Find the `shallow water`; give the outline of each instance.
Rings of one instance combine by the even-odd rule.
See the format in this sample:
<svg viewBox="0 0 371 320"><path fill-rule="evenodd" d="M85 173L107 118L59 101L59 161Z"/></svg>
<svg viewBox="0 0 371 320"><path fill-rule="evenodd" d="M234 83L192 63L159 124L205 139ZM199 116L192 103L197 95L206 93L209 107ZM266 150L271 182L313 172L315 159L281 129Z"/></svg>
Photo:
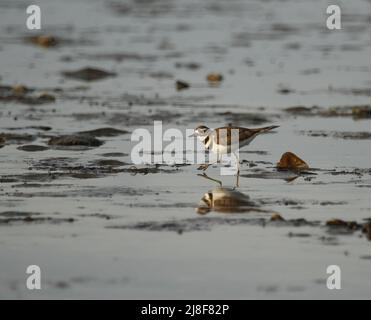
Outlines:
<svg viewBox="0 0 371 320"><path fill-rule="evenodd" d="M56 102L30 104L18 100L0 101L0 133L28 134L28 141L6 138L5 146L0 149L1 176L0 197L0 298L255 298L370 298L370 242L361 230L326 227L326 221L337 218L362 224L371 216L370 139L343 139L332 132L370 132L370 118L358 119L348 115L326 116L322 113L308 115L286 112L285 108L294 106L317 107L322 111L341 106L350 107L369 104L371 83L369 59L371 51L369 1L342 2L343 30L329 32L325 27L326 1L283 1L279 7L268 1L190 1L186 0L96 1L45 1L40 1L43 18L43 32L64 39L56 48L41 48L23 39L35 34L25 28L25 8L29 1L5 1L0 3L0 86L22 84L35 90L27 95L36 97L43 92L53 95ZM55 149L31 152L16 149L21 145L47 145L49 137L106 127L130 131L140 128L152 130L153 120L162 120L165 128L192 129L201 122L213 127L232 124L250 127L280 124L274 133L261 136L241 152L242 169L238 194L232 191L201 215L197 213L205 194L221 194L217 183L198 176L197 165L175 167L163 165L146 174L132 172L130 154L133 145L128 134L98 137L105 144L94 148ZM296 174L276 171L275 165L285 151L293 151L311 166L310 173L287 183ZM65 77L62 73L90 66L116 73L114 77L88 82ZM38 264L42 271L42 290L30 291L25 288L26 269L29 264ZM342 290L328 290L326 286L326 267L335 264L342 269ZM223 181L224 188L233 188L236 178L220 176L218 167L207 170L209 177ZM208 86L205 77L210 72L220 72L225 77L220 86ZM175 91L175 80L188 81L192 86L187 90ZM118 167L105 164L101 160L116 160L127 163ZM269 222L273 213L279 213L287 222ZM199 68L177 67L177 63L197 63ZM311 131L325 132L324 136L310 135ZM241 205L241 198L249 202Z"/></svg>

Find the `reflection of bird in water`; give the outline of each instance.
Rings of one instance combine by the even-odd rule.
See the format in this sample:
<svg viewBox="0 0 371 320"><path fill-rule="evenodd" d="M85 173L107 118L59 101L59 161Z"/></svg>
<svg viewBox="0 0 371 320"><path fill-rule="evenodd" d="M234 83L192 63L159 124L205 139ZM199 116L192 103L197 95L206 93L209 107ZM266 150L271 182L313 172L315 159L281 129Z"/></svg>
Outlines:
<svg viewBox="0 0 371 320"><path fill-rule="evenodd" d="M242 213L254 211L263 211L258 208L257 204L251 201L248 195L242 193L231 188L218 187L206 193L202 198L199 205L196 209L197 214L206 214L212 210L223 213Z"/></svg>

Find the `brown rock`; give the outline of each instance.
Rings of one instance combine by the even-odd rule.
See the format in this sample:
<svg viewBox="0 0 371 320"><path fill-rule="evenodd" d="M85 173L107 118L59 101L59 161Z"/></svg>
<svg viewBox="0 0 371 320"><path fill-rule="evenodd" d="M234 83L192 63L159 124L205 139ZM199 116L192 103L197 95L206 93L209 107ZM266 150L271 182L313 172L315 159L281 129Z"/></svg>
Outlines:
<svg viewBox="0 0 371 320"><path fill-rule="evenodd" d="M282 155L282 156L280 160L277 164L277 168L281 170L304 170L309 169L309 168L308 164L293 153L291 152L287 152Z"/></svg>

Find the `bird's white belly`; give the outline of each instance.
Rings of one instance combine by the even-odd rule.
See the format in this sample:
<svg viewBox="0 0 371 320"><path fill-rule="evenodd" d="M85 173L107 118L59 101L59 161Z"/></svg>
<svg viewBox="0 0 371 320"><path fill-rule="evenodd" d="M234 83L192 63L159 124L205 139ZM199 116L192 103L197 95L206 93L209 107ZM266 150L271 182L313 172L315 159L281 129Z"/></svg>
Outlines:
<svg viewBox="0 0 371 320"><path fill-rule="evenodd" d="M226 154L231 152L235 152L241 148L250 144L251 142L255 137L253 137L249 139L242 142L238 144L233 144L229 147L225 145L216 144L215 142L212 144L211 149L212 152L222 154Z"/></svg>

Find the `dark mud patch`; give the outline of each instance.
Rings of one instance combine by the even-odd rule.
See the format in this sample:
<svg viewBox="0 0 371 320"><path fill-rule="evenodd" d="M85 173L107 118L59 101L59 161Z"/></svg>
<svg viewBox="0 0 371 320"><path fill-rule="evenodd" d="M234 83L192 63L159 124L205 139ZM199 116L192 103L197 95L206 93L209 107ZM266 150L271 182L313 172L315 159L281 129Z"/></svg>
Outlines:
<svg viewBox="0 0 371 320"><path fill-rule="evenodd" d="M51 184L33 183L28 183L26 182L24 183L12 185L12 188L16 189L23 188L46 188L63 187L70 187L73 185L63 184Z"/></svg>
<svg viewBox="0 0 371 320"><path fill-rule="evenodd" d="M102 169L78 167L72 167L69 169L65 168L63 172L59 171L43 173L31 173L16 175L1 176L0 182L5 183L16 183L18 182L25 183L19 187L33 186L34 187L42 187L39 183L52 182L58 179L74 178L79 179L93 179L105 177L109 174L118 173L109 167L104 170ZM60 185L54 185L54 184L49 187L55 187ZM13 186L17 187L18 185Z"/></svg>
<svg viewBox="0 0 371 320"><path fill-rule="evenodd" d="M32 130L43 131L43 132L52 130L52 128L48 126L26 126L24 127L14 127L6 128L6 130L13 131L26 130L30 129Z"/></svg>
<svg viewBox="0 0 371 320"><path fill-rule="evenodd" d="M3 218L12 218L27 217L36 215L40 215L40 213L29 212L13 211L3 211L5 212L0 212L0 217Z"/></svg>
<svg viewBox="0 0 371 320"><path fill-rule="evenodd" d="M348 175L352 175L360 177L364 175L371 175L371 168L353 168L355 169L345 170L330 170L327 172L325 173L335 176L340 176L344 175L344 176Z"/></svg>
<svg viewBox="0 0 371 320"><path fill-rule="evenodd" d="M161 165L154 165L156 166L146 167L140 167L132 166L128 168L119 169L118 171L121 172L129 173L133 175L139 174L144 175L150 174L167 173L176 173L180 171L179 167L175 167L174 169L167 169L161 168Z"/></svg>
<svg viewBox="0 0 371 320"><path fill-rule="evenodd" d="M258 150L240 150L239 153L253 154L260 155L269 155L269 152L268 151Z"/></svg>
<svg viewBox="0 0 371 320"><path fill-rule="evenodd" d="M303 106L297 106L291 107L284 109L285 112L294 116L301 116L312 117L316 116L321 117L351 117L356 120L363 119L367 119L371 118L371 105L359 105L355 106L339 106L335 107L323 108L316 106L309 107Z"/></svg>
<svg viewBox="0 0 371 320"><path fill-rule="evenodd" d="M293 232L289 232L288 235L288 237L293 238L293 237L298 238L307 238L312 237L312 235L308 233L303 233Z"/></svg>
<svg viewBox="0 0 371 320"><path fill-rule="evenodd" d="M6 86L2 85L4 86L0 86L0 103L16 103L28 105L39 105L51 103L55 102L56 99L55 96L44 92L39 93L35 93L35 89L28 88L20 85L12 87L13 86Z"/></svg>
<svg viewBox="0 0 371 320"><path fill-rule="evenodd" d="M179 121L182 117L182 114L174 112L163 110L158 110L155 112L149 112L145 115L140 113L115 113L111 114L106 118L106 122L111 125L122 125L124 124L130 126L149 125L153 125L153 121L161 120L162 121L168 123L175 121L179 123ZM102 116L100 114L100 119Z"/></svg>
<svg viewBox="0 0 371 320"><path fill-rule="evenodd" d="M63 135L65 136L60 136L51 138L48 142L48 145L52 146L71 147L75 146L94 147L98 147L102 145L103 143L104 142L88 135Z"/></svg>
<svg viewBox="0 0 371 320"><path fill-rule="evenodd" d="M119 217L111 215L105 214L97 213L94 213L90 214L80 214L77 216L85 218L87 217L90 218L96 218L105 220L109 220L114 219Z"/></svg>
<svg viewBox="0 0 371 320"><path fill-rule="evenodd" d="M195 62L176 62L175 64L175 68L180 69L197 70L201 68L203 66L199 63Z"/></svg>
<svg viewBox="0 0 371 320"><path fill-rule="evenodd" d="M4 144L26 144L35 140L36 140L36 136L28 134L7 133L6 133L0 133L0 136L1 142L2 140Z"/></svg>
<svg viewBox="0 0 371 320"><path fill-rule="evenodd" d="M69 218L49 217L41 217L39 213L30 212L12 211L5 211L0 213L0 225L20 224L41 223L49 223L53 224L66 223L71 223L77 221L73 218Z"/></svg>
<svg viewBox="0 0 371 320"><path fill-rule="evenodd" d="M226 112L219 113L221 112L215 114L216 117L223 117L227 122L232 123L235 125L240 125L238 124L244 125L249 124L254 125L258 125L269 122L270 120L269 118L260 114L250 113L239 113L230 111L226 111Z"/></svg>
<svg viewBox="0 0 371 320"><path fill-rule="evenodd" d="M129 165L129 164L118 160L104 159L98 159L100 160L93 161L93 165L94 164L100 167L104 167L108 166L115 167L127 165Z"/></svg>
<svg viewBox="0 0 371 320"><path fill-rule="evenodd" d="M152 231L162 231L184 233L182 232L201 231L209 231L218 226L231 226L252 225L264 227L269 225L276 226L296 227L303 226L318 226L319 222L310 222L304 219L298 219L279 221L270 221L269 219L261 218L237 218L215 217L201 217L199 218L195 218L161 221L142 222L133 224L117 226L109 226L106 228L115 229L122 229Z"/></svg>
<svg viewBox="0 0 371 320"><path fill-rule="evenodd" d="M177 203L138 203L128 205L131 207L149 208L159 208L163 209L176 208L194 208L195 206L194 202L190 203L179 202Z"/></svg>
<svg viewBox="0 0 371 320"><path fill-rule="evenodd" d="M123 157L128 156L128 154L119 152L109 152L111 153L107 153L101 154L101 156L106 157Z"/></svg>
<svg viewBox="0 0 371 320"><path fill-rule="evenodd" d="M54 174L50 173L24 173L26 174L12 175L5 175L1 176L1 180L0 181L3 183L9 183L22 182L26 183L31 182L31 183L36 182L49 182L54 180L57 178Z"/></svg>
<svg viewBox="0 0 371 320"><path fill-rule="evenodd" d="M371 132L350 132L332 131L312 130L308 130L310 131L299 131L300 134L305 135L312 137L330 137L339 139L354 140L366 140L371 139Z"/></svg>
<svg viewBox="0 0 371 320"><path fill-rule="evenodd" d="M104 79L108 77L113 77L117 75L114 73L99 69L88 67L74 71L64 71L63 70L62 75L68 78L90 82L88 81L95 81Z"/></svg>
<svg viewBox="0 0 371 320"><path fill-rule="evenodd" d="M333 219L326 222L327 232L332 235L350 235L356 232L357 231L361 231L365 233L367 233L365 227L366 229L367 224L362 224L355 221L346 221L339 219Z"/></svg>
<svg viewBox="0 0 371 320"><path fill-rule="evenodd" d="M75 58L80 58L88 60L97 61L97 60L110 61L114 61L119 63L128 61L130 62L134 61L141 62L151 62L156 61L158 57L155 55L146 55L138 53L124 52L113 52L111 53L100 53L90 54L86 53L82 54L80 54Z"/></svg>
<svg viewBox="0 0 371 320"><path fill-rule="evenodd" d="M24 146L20 146L16 149L23 151L30 152L38 152L48 150L49 148L45 146L39 145L22 145Z"/></svg>
<svg viewBox="0 0 371 320"><path fill-rule="evenodd" d="M117 195L126 196L142 196L155 193L151 190L143 189L135 189L127 187L84 187L76 190L71 189L58 191L50 191L28 192L19 192L9 193L8 196L23 198L31 198L33 197L42 198L46 197L51 198L110 198Z"/></svg>
<svg viewBox="0 0 371 320"><path fill-rule="evenodd" d="M113 137L129 133L129 131L116 129L115 128L105 127L106 128L102 128L91 130L85 131L81 131L76 134L80 135L85 135L95 137Z"/></svg>
<svg viewBox="0 0 371 320"><path fill-rule="evenodd" d="M280 179L284 180L288 182L292 182L293 181L300 177L314 177L318 174L317 173L309 171L305 171L295 172L288 170L278 170L274 169L273 171L259 168L254 168L256 169L249 169L249 173L245 174L241 174L240 176L244 178L270 179ZM252 168L255 166L250 166L248 167Z"/></svg>
<svg viewBox="0 0 371 320"><path fill-rule="evenodd" d="M67 157L52 157L50 158L46 158L32 162L32 169L48 171L48 175L52 177L52 179L63 178L69 177L81 179L98 178L104 177L108 175L124 172L136 173L145 173L146 168L142 168L139 172L135 169L125 168L116 169L116 167L125 166L130 164L114 159L99 159L90 161L86 164L80 163L79 159ZM147 168L149 173L151 173L150 168ZM163 169L158 172L165 172Z"/></svg>

